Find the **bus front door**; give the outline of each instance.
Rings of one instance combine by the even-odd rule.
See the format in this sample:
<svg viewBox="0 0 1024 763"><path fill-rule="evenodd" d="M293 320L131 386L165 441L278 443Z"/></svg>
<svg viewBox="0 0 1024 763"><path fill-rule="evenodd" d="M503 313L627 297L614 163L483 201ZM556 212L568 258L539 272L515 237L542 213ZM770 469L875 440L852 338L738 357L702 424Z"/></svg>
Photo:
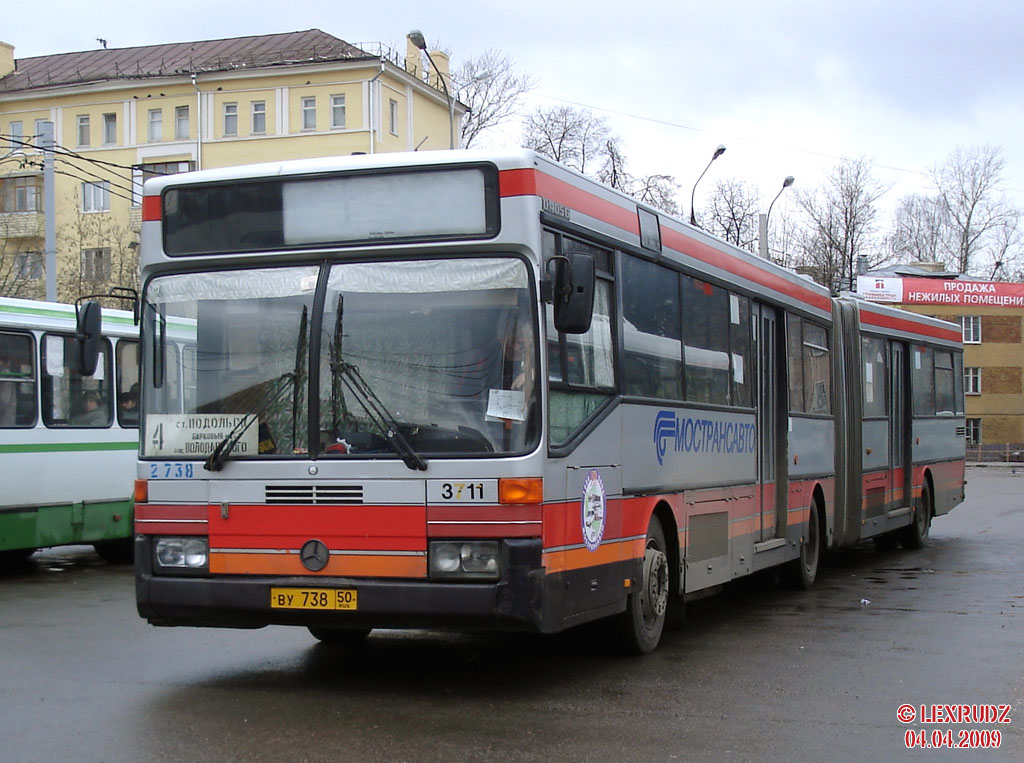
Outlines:
<svg viewBox="0 0 1024 763"><path fill-rule="evenodd" d="M753 311L755 349L758 367L757 414L758 447L757 470L761 541L782 537L779 506L780 498L785 498L785 491L781 489L777 471L777 458L779 451L779 392L778 377L779 371L777 329L777 314L773 308L755 303Z"/></svg>

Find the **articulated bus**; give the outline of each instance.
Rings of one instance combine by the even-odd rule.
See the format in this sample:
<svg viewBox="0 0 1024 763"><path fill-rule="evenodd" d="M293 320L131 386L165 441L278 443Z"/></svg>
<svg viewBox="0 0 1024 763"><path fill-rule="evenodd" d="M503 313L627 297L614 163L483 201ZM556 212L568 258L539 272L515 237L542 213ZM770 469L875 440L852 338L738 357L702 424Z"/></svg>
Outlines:
<svg viewBox="0 0 1024 763"><path fill-rule="evenodd" d="M0 561L9 562L24 559L40 548L71 544L93 544L99 554L110 561L129 561L133 547L133 510L132 497L138 450L139 341L136 324L130 312L111 310L104 313L95 373L81 374L77 362L75 306L0 297L0 509Z"/></svg>
<svg viewBox="0 0 1024 763"><path fill-rule="evenodd" d="M653 650L672 611L738 577L777 566L800 588L812 585L822 553L869 539L914 548L925 542L931 521L963 500L965 443L960 329L952 324L841 296L531 152L451 152L339 157L151 178L144 188L142 234L142 423L135 517L137 610L154 625L256 628L271 624L304 626L325 643L357 643L374 628L518 629L549 633L606 617L615 638L634 654ZM166 337L172 319L194 326L193 351L171 353ZM195 393L179 411L164 387L176 376Z"/></svg>

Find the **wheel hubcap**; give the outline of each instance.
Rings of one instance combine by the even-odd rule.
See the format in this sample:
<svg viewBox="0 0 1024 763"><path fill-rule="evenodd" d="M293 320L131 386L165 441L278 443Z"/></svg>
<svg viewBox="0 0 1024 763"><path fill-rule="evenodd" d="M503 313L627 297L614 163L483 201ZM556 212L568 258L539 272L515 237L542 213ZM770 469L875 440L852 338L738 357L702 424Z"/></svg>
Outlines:
<svg viewBox="0 0 1024 763"><path fill-rule="evenodd" d="M667 606L669 586L667 557L665 553L655 547L648 547L645 554L643 576L644 584L642 592L642 601L644 618L648 621L661 617L665 613Z"/></svg>

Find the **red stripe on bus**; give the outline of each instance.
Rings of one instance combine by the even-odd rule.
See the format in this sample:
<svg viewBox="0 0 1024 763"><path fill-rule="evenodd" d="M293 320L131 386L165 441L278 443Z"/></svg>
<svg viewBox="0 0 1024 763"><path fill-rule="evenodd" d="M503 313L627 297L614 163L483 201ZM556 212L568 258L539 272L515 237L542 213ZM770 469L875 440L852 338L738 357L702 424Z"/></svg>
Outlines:
<svg viewBox="0 0 1024 763"><path fill-rule="evenodd" d="M527 195L533 196L538 194L535 180L536 170L530 169L503 170L499 176L499 193L502 198Z"/></svg>
<svg viewBox="0 0 1024 763"><path fill-rule="evenodd" d="M209 512L209 506L205 504L200 505L154 504L136 504L135 511L136 519L173 521L178 520L207 520Z"/></svg>
<svg viewBox="0 0 1024 763"><path fill-rule="evenodd" d="M626 210L620 206L577 187L534 169L502 170L499 183L501 197L534 195L554 201L581 213L600 220L639 236L639 222L635 207Z"/></svg>
<svg viewBox="0 0 1024 763"><path fill-rule="evenodd" d="M874 313L866 310L861 310L861 317L862 323L880 328L903 331L909 333L922 335L957 343L961 342L962 336L961 330L956 329L950 330L942 327L929 325L912 321L896 316L891 316Z"/></svg>
<svg viewBox="0 0 1024 763"><path fill-rule="evenodd" d="M153 221L161 221L162 217L162 205L160 196L144 196L142 200L142 222Z"/></svg>
<svg viewBox="0 0 1024 763"><path fill-rule="evenodd" d="M639 222L635 208L627 209L535 169L502 170L499 181L500 195L504 197L535 195L560 203L571 209L595 218L635 235L639 235ZM663 243L667 247L730 273L804 302L824 312L831 312L831 302L829 297L814 292L757 266L662 225L661 231Z"/></svg>

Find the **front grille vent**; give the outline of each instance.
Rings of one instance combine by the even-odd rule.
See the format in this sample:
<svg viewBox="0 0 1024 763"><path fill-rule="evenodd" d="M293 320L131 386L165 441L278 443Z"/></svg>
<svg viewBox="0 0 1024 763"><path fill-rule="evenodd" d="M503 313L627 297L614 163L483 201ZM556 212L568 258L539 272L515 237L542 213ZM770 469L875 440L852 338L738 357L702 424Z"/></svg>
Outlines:
<svg viewBox="0 0 1024 763"><path fill-rule="evenodd" d="M363 505L363 486L356 485L296 484L298 485L266 485L265 490L265 500L267 504L321 504L344 505Z"/></svg>
<svg viewBox="0 0 1024 763"><path fill-rule="evenodd" d="M955 437L966 437L966 426L957 426L955 430Z"/></svg>

